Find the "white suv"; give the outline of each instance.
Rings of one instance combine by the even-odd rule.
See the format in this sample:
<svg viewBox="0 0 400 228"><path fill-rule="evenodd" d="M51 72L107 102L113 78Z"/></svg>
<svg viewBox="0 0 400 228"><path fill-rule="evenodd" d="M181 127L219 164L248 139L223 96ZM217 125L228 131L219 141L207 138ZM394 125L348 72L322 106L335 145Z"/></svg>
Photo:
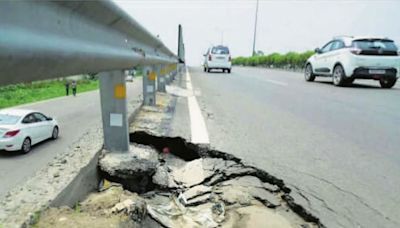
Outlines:
<svg viewBox="0 0 400 228"><path fill-rule="evenodd" d="M316 53L307 60L305 67L305 77L306 81L314 81L316 76L322 76L333 77L333 83L337 86L342 86L346 84L350 84L356 79L370 79L379 80L380 84L382 88L390 88L394 86L400 73L400 55L397 47L392 40L385 38L359 37L348 37L344 36L335 38L320 49L315 49Z"/></svg>
<svg viewBox="0 0 400 228"><path fill-rule="evenodd" d="M223 72L228 71L226 72L231 73L231 66L232 66L231 62L231 58L230 54L229 49L228 47L219 45L220 46L214 46L208 49L208 50L204 56L205 58L203 66L204 66L204 72L209 72L213 69L222 69Z"/></svg>

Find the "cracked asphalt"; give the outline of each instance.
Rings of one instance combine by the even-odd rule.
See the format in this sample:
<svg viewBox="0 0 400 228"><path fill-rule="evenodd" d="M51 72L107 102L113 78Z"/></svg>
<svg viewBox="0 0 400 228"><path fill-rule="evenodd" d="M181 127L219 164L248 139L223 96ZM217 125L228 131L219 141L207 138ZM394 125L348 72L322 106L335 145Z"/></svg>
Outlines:
<svg viewBox="0 0 400 228"><path fill-rule="evenodd" d="M234 67L232 74L214 73L205 73L199 68L190 68L193 88L201 107L203 116L206 121L211 146L244 159L280 178L293 190L292 194L296 200L321 219L322 223L328 227L400 227L400 156L399 152L400 144L400 84L389 90L380 88L376 81L356 81L352 87L334 87L329 78L317 78L317 82L310 83L305 82L301 73L255 68L244 68ZM185 98L178 99L170 135L190 135L189 118L182 118L188 110Z"/></svg>

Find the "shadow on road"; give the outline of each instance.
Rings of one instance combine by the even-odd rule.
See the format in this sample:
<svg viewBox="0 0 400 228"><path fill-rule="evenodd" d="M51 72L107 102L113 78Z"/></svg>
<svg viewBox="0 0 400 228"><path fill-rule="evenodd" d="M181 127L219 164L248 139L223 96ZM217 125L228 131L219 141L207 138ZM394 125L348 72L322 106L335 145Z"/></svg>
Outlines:
<svg viewBox="0 0 400 228"><path fill-rule="evenodd" d="M371 89L388 90L398 90L398 88L385 89L380 87L378 84L377 86L371 85L361 84L355 83L353 83L349 85L342 86L342 88L348 88L365 89ZM316 83L325 84L333 85L333 82L329 81L315 81Z"/></svg>
<svg viewBox="0 0 400 228"><path fill-rule="evenodd" d="M31 151L27 154L25 154L19 151L10 151L0 150L0 159L5 159L12 158L20 156L28 156L35 152L40 150L41 147L45 146L50 145L51 142L55 142L59 140L60 136L57 140L48 139L36 144L32 146Z"/></svg>
<svg viewBox="0 0 400 228"><path fill-rule="evenodd" d="M24 155L21 152L17 151L10 151L0 150L0 159L7 158L12 158L14 157Z"/></svg>

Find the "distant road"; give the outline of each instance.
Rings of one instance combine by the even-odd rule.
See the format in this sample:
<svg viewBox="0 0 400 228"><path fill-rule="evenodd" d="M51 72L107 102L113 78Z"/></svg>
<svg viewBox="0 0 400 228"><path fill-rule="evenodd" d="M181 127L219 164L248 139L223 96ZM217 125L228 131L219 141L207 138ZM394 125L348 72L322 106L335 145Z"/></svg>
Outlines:
<svg viewBox="0 0 400 228"><path fill-rule="evenodd" d="M82 135L92 129L101 126L101 116L99 90L78 94L77 97L69 96L36 103L30 105L18 106L20 108L32 109L40 111L52 117L57 118L60 126L60 135L58 139L54 141L50 140L33 147L32 151L29 154L23 155L13 152L8 152L0 151L0 198L4 197L7 192L31 176L35 172L52 160L57 154L65 152L71 144L79 140ZM137 99L142 92L142 85L141 80L135 80L134 83L128 82L127 84L128 102Z"/></svg>
<svg viewBox="0 0 400 228"><path fill-rule="evenodd" d="M380 89L378 81L356 81L352 87L334 87L329 78L319 79L312 83L305 82L302 74L289 72L256 68L242 68L234 67L232 74L212 73L206 74L199 68L190 68L193 87L205 118L211 145L216 148L236 155L281 178L293 189L293 196L313 213L321 218L323 223L329 227L400 227L400 83L391 89ZM182 117L188 111L183 101L179 99L176 116ZM183 134L186 124L175 124L172 132Z"/></svg>

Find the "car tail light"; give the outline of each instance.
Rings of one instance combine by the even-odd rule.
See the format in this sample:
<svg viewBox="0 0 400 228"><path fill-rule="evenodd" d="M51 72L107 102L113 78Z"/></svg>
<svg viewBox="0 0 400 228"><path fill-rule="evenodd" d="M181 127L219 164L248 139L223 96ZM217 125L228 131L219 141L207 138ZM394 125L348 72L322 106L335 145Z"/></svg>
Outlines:
<svg viewBox="0 0 400 228"><path fill-rule="evenodd" d="M212 61L212 56L210 54L208 57L209 62L210 61Z"/></svg>
<svg viewBox="0 0 400 228"><path fill-rule="evenodd" d="M354 48L350 49L350 51L352 54L359 55L360 54L362 50L357 48Z"/></svg>
<svg viewBox="0 0 400 228"><path fill-rule="evenodd" d="M21 130L12 130L14 131L9 131L5 133L4 138L8 138L16 136L20 131Z"/></svg>
<svg viewBox="0 0 400 228"><path fill-rule="evenodd" d="M231 62L231 57L230 55L228 61Z"/></svg>

